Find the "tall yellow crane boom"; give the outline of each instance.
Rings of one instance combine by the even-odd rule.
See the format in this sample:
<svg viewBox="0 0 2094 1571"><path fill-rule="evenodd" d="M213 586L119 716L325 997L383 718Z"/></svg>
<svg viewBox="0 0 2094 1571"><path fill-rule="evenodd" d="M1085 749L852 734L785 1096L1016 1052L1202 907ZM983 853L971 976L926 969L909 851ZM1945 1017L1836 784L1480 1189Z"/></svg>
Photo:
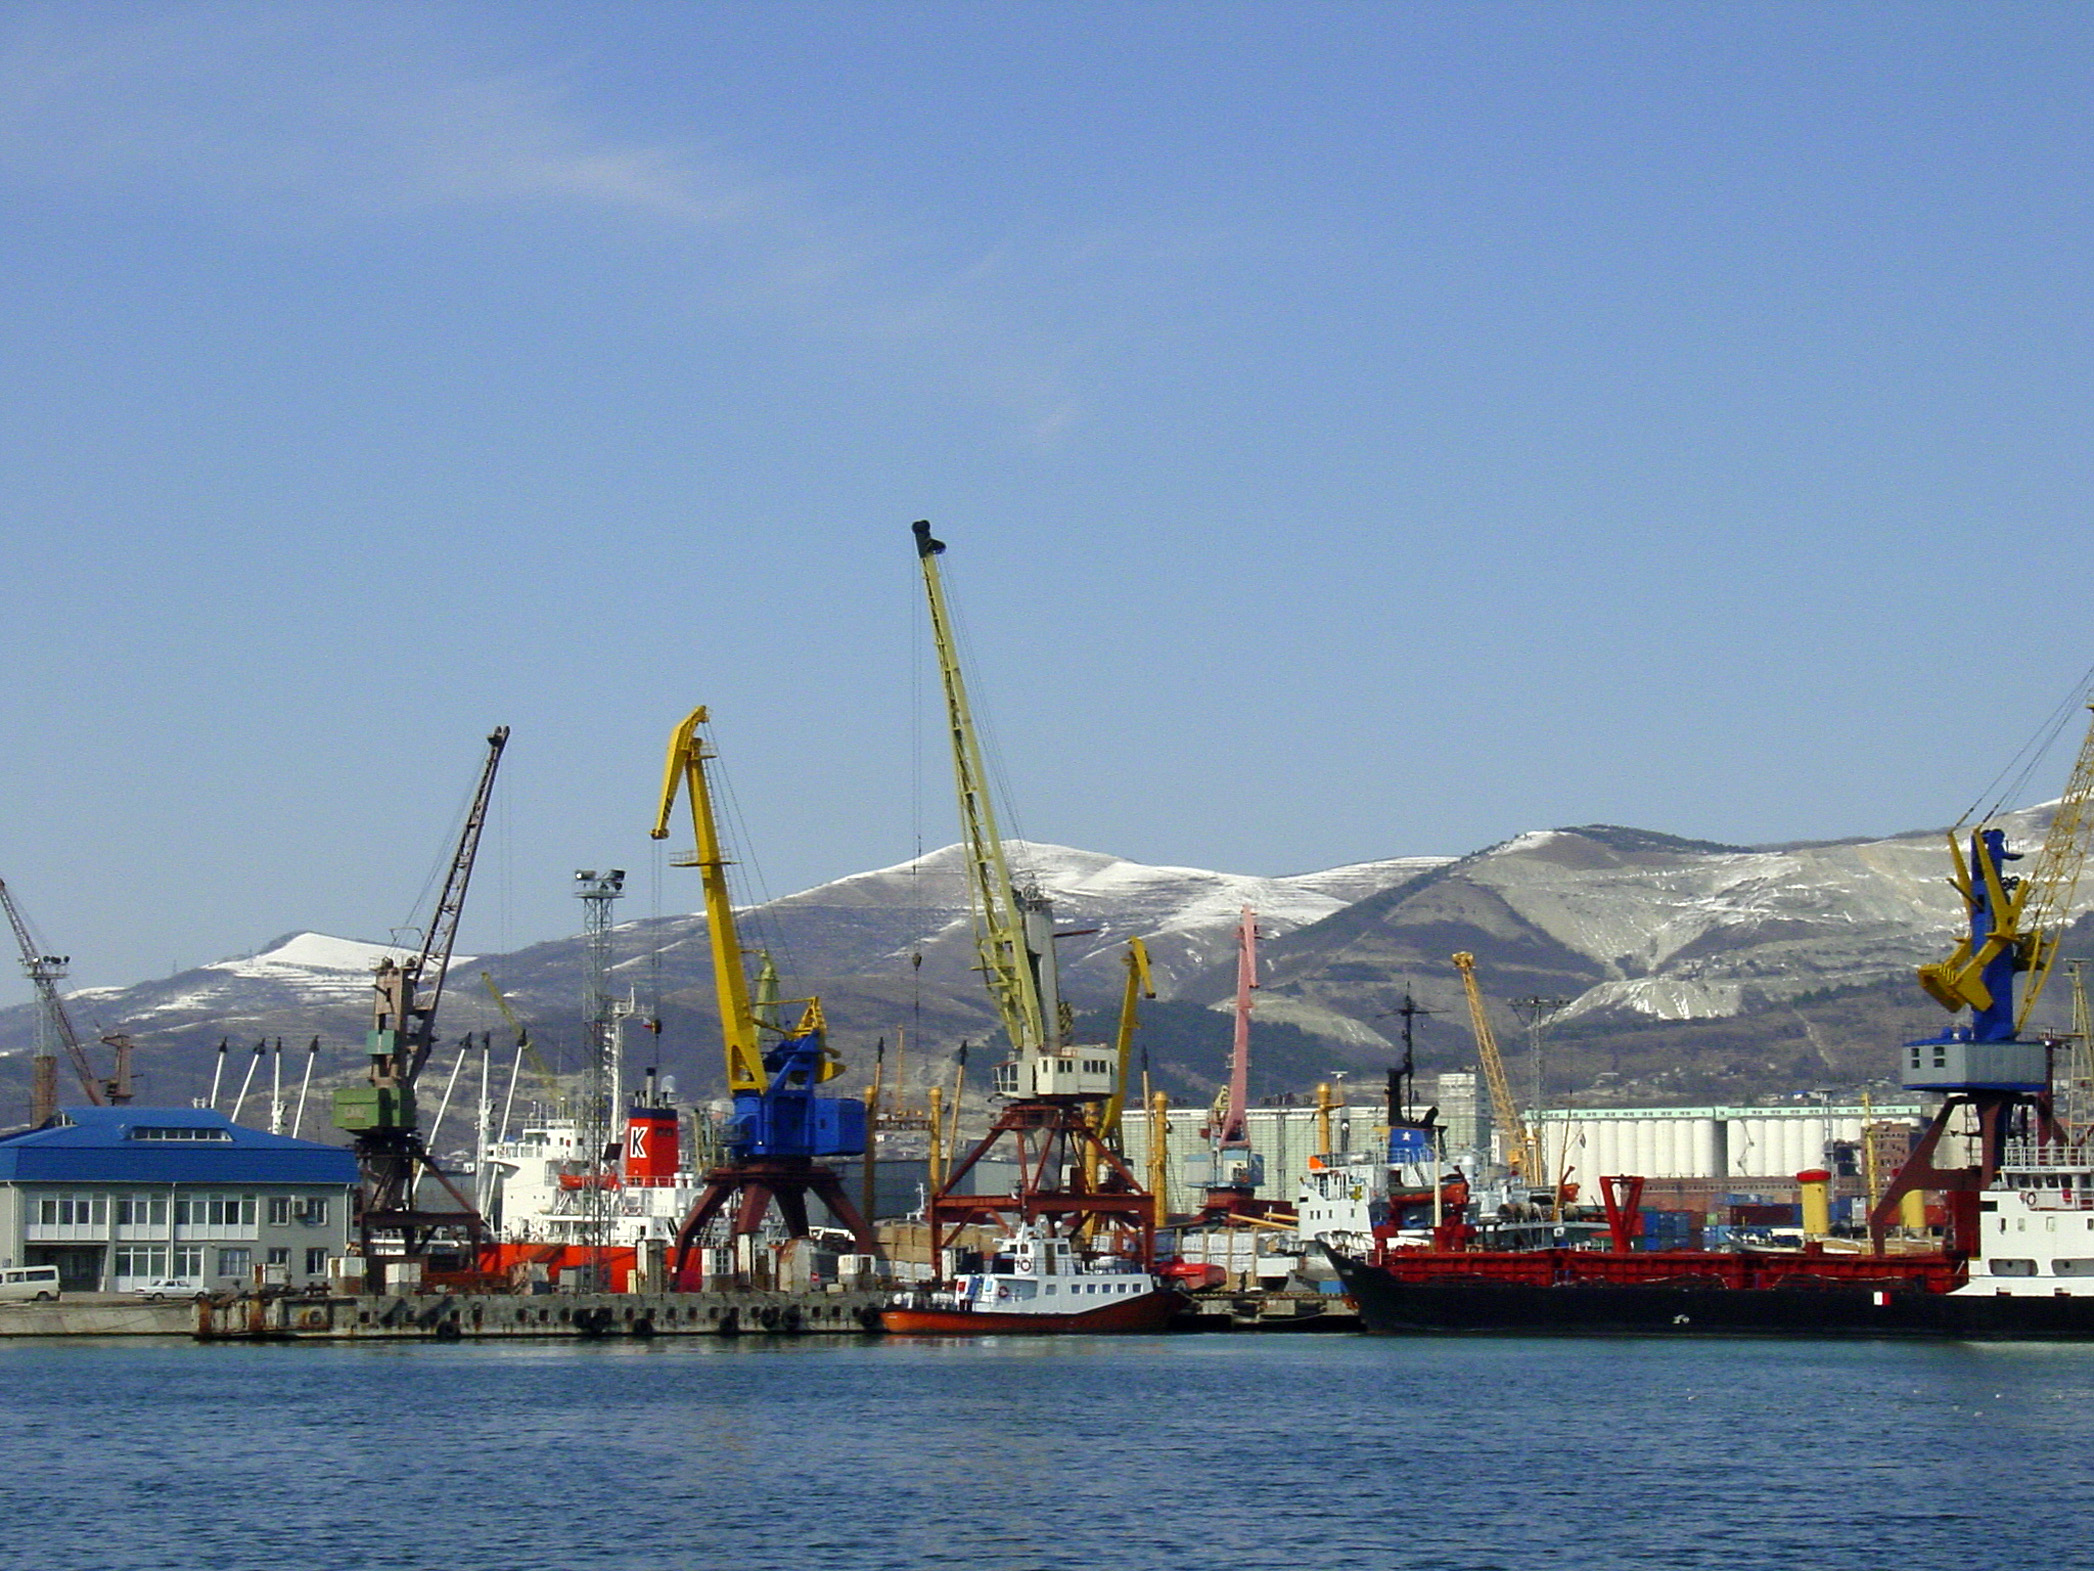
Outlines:
<svg viewBox="0 0 2094 1571"><path fill-rule="evenodd" d="M698 729L710 718L706 707L700 705L675 728L669 743L657 820L649 836L657 840L669 837L669 823L680 787L687 799L695 837L694 854L673 859L672 865L698 867L702 875L707 925L724 1041L729 1092L761 1092L766 1085L756 1017L751 1006L743 956L726 875L729 862L722 850L704 764L712 755Z"/></svg>
<svg viewBox="0 0 2094 1571"><path fill-rule="evenodd" d="M1099 1132L1103 1139L1118 1148L1120 1144L1120 1132L1130 1079L1133 1040L1139 1024L1138 1003L1141 998L1153 999L1155 995L1146 948L1139 936L1130 939L1123 962L1126 976L1115 1042L1116 1081L1100 1117Z"/></svg>
<svg viewBox="0 0 2094 1571"><path fill-rule="evenodd" d="M943 689L975 921L977 948L986 982L1014 1052L1022 1058L1049 1046L1049 1022L1043 1005L1024 913L1015 889L994 814L985 767L963 679L937 559L946 545L932 537L928 522L913 524Z"/></svg>
<svg viewBox="0 0 2094 1571"><path fill-rule="evenodd" d="M1518 1170L1523 1181L1530 1185L1546 1182L1539 1143L1515 1100L1475 974L1475 956L1467 951L1454 954L1451 960L1462 976L1474 1037L1491 1096L1495 1116L1504 1135L1508 1164Z"/></svg>

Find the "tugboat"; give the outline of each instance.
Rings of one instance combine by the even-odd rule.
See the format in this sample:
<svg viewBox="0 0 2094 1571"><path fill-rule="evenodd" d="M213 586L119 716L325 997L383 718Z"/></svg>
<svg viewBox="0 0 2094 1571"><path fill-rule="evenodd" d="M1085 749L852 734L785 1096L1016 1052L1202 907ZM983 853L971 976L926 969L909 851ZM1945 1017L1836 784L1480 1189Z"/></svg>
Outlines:
<svg viewBox="0 0 2094 1571"><path fill-rule="evenodd" d="M958 1274L944 1287L897 1295L882 1313L882 1325L889 1333L929 1335L1117 1333L1161 1331L1189 1304L1186 1296L1154 1274L1126 1268L1119 1260L1085 1261L1048 1222L1022 1224L984 1271Z"/></svg>

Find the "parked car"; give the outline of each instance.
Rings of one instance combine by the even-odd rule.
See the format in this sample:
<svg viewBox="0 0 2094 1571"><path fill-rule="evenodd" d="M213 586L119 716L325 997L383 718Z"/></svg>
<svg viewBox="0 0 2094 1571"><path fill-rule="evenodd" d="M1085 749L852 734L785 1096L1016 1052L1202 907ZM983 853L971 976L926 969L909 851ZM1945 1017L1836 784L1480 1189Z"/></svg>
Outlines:
<svg viewBox="0 0 2094 1571"><path fill-rule="evenodd" d="M55 1300L61 1295L58 1267L51 1265L27 1266L0 1268L0 1300L27 1300L48 1301Z"/></svg>
<svg viewBox="0 0 2094 1571"><path fill-rule="evenodd" d="M148 1281L131 1289L133 1293L150 1301L157 1301L171 1297L200 1297L203 1291L200 1281L193 1279L163 1278Z"/></svg>

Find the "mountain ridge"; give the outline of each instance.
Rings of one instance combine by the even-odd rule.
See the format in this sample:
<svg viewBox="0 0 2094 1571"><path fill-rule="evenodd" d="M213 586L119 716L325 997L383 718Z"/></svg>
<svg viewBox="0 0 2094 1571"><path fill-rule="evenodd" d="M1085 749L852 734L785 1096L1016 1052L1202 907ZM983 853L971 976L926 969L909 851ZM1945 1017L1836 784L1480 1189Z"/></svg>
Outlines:
<svg viewBox="0 0 2094 1571"><path fill-rule="evenodd" d="M1144 937L1162 999L1223 1010L1234 991L1234 928L1243 905L1256 909L1262 937L1258 1019L1299 1029L1328 1044L1333 1064L1364 1070L1394 1054L1389 1023L1407 991L1441 1018L1426 1031L1431 1059L1459 1068L1466 1008L1447 956L1473 951L1492 1010L1516 1031L1511 999L1563 999L1551 1028L1608 1061L1653 1038L1718 1041L1733 1059L1757 1020L1779 1035L1821 1007L1859 1031L1870 1009L1906 1020L1889 988L1953 945L1960 916L1938 831L1745 847L1614 824L1526 831L1462 856L1396 857L1277 877L1158 865L1050 843L1012 842L1012 863L1055 901L1066 995L1080 1012L1116 1006L1126 938ZM778 955L791 993L819 993L845 1058L868 1065L879 1039L914 1043L910 1065L920 1072L963 1041L985 1042L997 1026L977 976L964 854L951 845L907 862L857 873L747 908L737 918L745 945ZM72 994L111 1026L132 1031L172 1092L191 1091L220 1036L323 1037L331 1073L359 1067L371 965L398 947L307 932L172 977ZM648 1048L699 1085L718 1080L708 941L702 913L621 922L614 932L620 985L659 999L664 1034ZM445 1034L504 1028L466 966L491 972L556 1056L579 1043L581 939L561 936L482 958L456 956L444 1006ZM0 1010L0 1087L24 1079L35 1009ZM2050 803L2006 818L2016 845L2040 843ZM1211 1079L1213 1058L1185 1072Z"/></svg>

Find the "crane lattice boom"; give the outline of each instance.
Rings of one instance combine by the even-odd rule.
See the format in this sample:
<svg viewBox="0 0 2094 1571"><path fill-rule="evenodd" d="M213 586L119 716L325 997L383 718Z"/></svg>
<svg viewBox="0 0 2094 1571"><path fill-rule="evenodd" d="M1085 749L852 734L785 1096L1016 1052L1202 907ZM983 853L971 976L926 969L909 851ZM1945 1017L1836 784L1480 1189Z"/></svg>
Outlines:
<svg viewBox="0 0 2094 1571"><path fill-rule="evenodd" d="M0 880L0 905L4 907L20 951L22 967L38 996L47 1029L65 1051L89 1104L104 1106L114 1083L105 1081L96 1075L56 983L66 976L67 958L49 953L36 941L5 882ZM42 1125L57 1113L55 1078L46 1067L36 1067L32 1098L32 1124ZM128 1054L121 1077L128 1100Z"/></svg>
<svg viewBox="0 0 2094 1571"><path fill-rule="evenodd" d="M937 560L947 547L932 536L927 521L913 524L943 688L975 920L977 947L985 980L1014 1052L1022 1057L1048 1044L1048 1023L1033 969L1024 910L1015 889L995 817L988 779L958 657Z"/></svg>
<svg viewBox="0 0 2094 1571"><path fill-rule="evenodd" d="M2050 973L2071 917L2074 896L2088 855L2090 835L2094 835L2094 723L2090 725L2028 881L2028 890L2020 909L2021 925L2028 935L2028 982L2023 993L2017 1026L2025 1022Z"/></svg>

